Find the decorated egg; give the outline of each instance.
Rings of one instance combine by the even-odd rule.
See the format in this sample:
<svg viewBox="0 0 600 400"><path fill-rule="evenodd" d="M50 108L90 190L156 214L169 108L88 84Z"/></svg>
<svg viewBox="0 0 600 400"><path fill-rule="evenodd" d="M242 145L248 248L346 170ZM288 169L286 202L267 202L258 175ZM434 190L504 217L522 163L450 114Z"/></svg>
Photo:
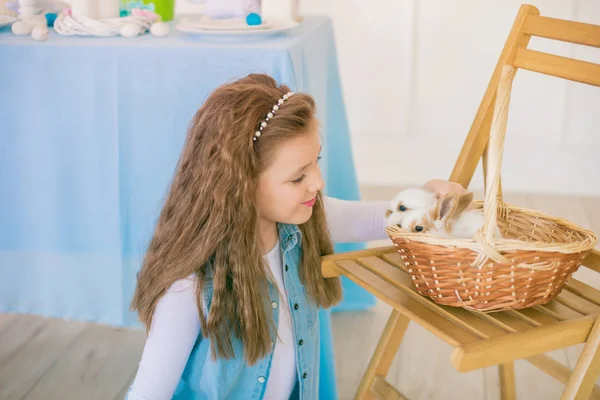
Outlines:
<svg viewBox="0 0 600 400"><path fill-rule="evenodd" d="M120 33L122 37L132 38L138 36L140 33L140 27L134 24L126 24L120 29Z"/></svg>
<svg viewBox="0 0 600 400"><path fill-rule="evenodd" d="M152 35L156 37L166 37L169 33L169 29L170 31L169 25L163 22L157 22L152 25L150 29Z"/></svg>
<svg viewBox="0 0 600 400"><path fill-rule="evenodd" d="M12 31L15 35L22 36L31 34L33 27L28 23L24 21L17 21L11 26Z"/></svg>
<svg viewBox="0 0 600 400"><path fill-rule="evenodd" d="M246 16L246 20L247 24L251 26L256 25L261 25L262 21L261 16L256 13L251 13Z"/></svg>
<svg viewBox="0 0 600 400"><path fill-rule="evenodd" d="M43 41L47 39L48 37L49 32L46 26L35 26L32 31L31 35L34 40Z"/></svg>

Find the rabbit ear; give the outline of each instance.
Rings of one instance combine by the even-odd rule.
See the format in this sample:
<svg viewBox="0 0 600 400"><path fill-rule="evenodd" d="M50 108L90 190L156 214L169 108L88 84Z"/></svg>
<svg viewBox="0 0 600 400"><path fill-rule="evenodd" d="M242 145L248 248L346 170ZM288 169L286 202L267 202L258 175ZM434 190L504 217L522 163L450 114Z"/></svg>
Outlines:
<svg viewBox="0 0 600 400"><path fill-rule="evenodd" d="M455 214L459 214L465 210L469 207L473 200L473 193L471 192L467 192L459 195L457 209L455 210Z"/></svg>
<svg viewBox="0 0 600 400"><path fill-rule="evenodd" d="M458 194L454 192L449 192L442 197L438 203L437 215L437 219L442 220L452 219L455 215L459 214L468 208L472 202L473 198L473 193L470 192L462 194Z"/></svg>
<svg viewBox="0 0 600 400"><path fill-rule="evenodd" d="M386 209L385 216L386 218L390 216L393 212L393 211L388 209L387 211Z"/></svg>
<svg viewBox="0 0 600 400"><path fill-rule="evenodd" d="M459 203L457 194L453 192L449 192L444 195L439 201L437 207L437 212L436 219L441 220L445 220L451 218L455 214L458 207L458 203Z"/></svg>

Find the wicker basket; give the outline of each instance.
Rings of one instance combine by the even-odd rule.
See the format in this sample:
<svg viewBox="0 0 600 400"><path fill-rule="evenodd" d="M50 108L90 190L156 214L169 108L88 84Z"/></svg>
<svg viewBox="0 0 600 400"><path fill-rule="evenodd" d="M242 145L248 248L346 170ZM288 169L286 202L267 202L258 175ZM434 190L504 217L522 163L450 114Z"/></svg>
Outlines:
<svg viewBox="0 0 600 400"><path fill-rule="evenodd" d="M505 204L500 197L500 171L511 86L515 70L510 66L505 66L500 81L490 135L485 194L485 202L475 202L475 207L482 208L486 219L482 229L474 239L448 239L430 236L426 233L412 233L395 226L387 228L387 232L401 255L418 292L439 304L466 308L471 310L488 311L525 308L549 302L559 294L565 283L579 267L583 259L599 240L595 234L564 219L553 217L537 211ZM496 239L493 234L497 225L504 238Z"/></svg>

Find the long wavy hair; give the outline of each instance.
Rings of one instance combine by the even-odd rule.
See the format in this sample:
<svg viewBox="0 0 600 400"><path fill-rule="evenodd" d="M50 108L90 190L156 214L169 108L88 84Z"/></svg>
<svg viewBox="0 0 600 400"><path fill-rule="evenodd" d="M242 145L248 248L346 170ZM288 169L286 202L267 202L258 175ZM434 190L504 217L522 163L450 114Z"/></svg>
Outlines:
<svg viewBox="0 0 600 400"><path fill-rule="evenodd" d="M315 116L315 102L309 95L298 93L288 99L256 142L252 140L255 131L272 107L290 89L266 75L253 74L221 86L211 94L192 120L176 172L147 250L138 278L132 306L148 331L158 301L176 281L195 273L197 303L203 337L210 339L213 358L234 358L233 341L234 337L242 342L246 361L251 365L268 354L271 348L270 333L272 311L268 303L268 272L260 243L258 214L255 201L258 176L267 168L281 143L306 133ZM321 307L330 307L341 300L342 292L339 278L322 278L319 257L333 253L333 246L327 230L322 198L320 192L311 218L299 227L302 233L302 256L299 274L311 300ZM206 316L202 290L210 281L213 287L210 309Z"/></svg>

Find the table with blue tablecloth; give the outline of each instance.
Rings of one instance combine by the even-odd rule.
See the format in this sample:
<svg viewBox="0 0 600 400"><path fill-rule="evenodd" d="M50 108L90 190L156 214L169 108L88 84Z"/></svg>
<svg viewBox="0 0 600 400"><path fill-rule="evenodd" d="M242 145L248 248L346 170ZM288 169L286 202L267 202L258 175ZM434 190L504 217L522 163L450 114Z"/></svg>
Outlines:
<svg viewBox="0 0 600 400"><path fill-rule="evenodd" d="M145 35L133 39L61 36L52 33L46 42L34 42L31 37L16 37L6 28L0 28L0 312L33 314L128 327L140 325L135 314L129 310L137 273L181 151L189 122L208 94L217 86L255 71L266 73L295 90L309 93L316 99L323 136L322 168L328 196L357 200L359 196L337 62L334 36L330 18L310 15L296 28L274 37L240 41L212 41L174 31L164 40ZM330 312L321 312L322 353L321 399L336 398ZM348 280L344 280L344 302L334 310L362 310L375 304L375 298ZM336 252L358 249L363 244L336 244Z"/></svg>

